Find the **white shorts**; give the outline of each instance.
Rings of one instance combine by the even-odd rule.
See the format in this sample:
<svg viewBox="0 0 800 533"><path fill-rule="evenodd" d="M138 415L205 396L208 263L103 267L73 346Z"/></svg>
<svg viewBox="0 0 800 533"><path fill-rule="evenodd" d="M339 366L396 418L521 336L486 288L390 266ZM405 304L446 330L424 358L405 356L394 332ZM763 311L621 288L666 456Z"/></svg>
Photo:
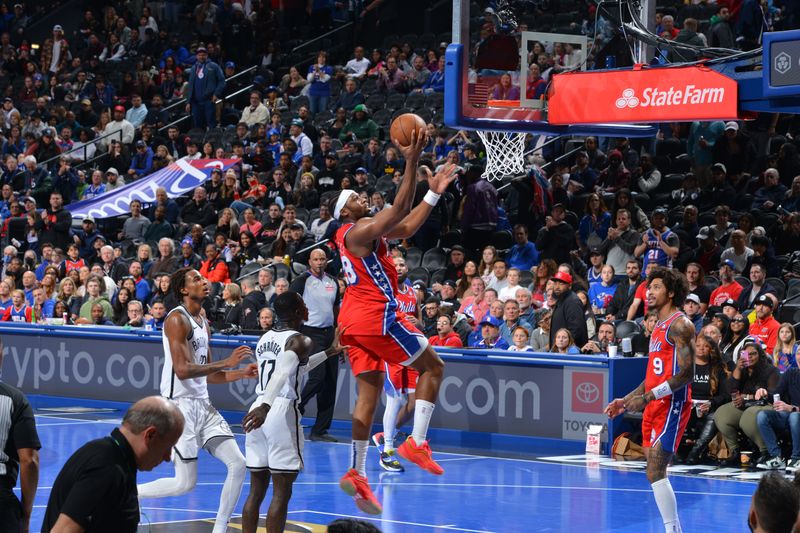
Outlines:
<svg viewBox="0 0 800 533"><path fill-rule="evenodd" d="M245 443L246 464L248 469L254 471L268 470L273 473L298 473L304 468L303 457L304 439L300 423L300 414L295 404L295 400L277 397L272 406L262 427L247 433ZM259 398L251 405L250 411L262 403Z"/></svg>
<svg viewBox="0 0 800 533"><path fill-rule="evenodd" d="M235 438L228 424L213 406L208 399L184 398L170 399L180 410L185 420L183 433L174 447L175 452L179 458L185 461L197 460L199 449L204 448L209 441L216 438Z"/></svg>

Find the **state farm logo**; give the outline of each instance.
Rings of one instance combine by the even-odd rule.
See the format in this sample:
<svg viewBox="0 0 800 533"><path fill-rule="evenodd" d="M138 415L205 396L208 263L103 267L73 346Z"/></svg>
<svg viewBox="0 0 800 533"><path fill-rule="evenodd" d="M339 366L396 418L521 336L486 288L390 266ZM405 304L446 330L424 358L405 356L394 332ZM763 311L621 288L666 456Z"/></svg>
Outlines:
<svg viewBox="0 0 800 533"><path fill-rule="evenodd" d="M576 412L597 414L602 412L604 396L604 377L602 373L590 372L572 372L572 392L571 411Z"/></svg>
<svg viewBox="0 0 800 533"><path fill-rule="evenodd" d="M631 109L639 107L664 107L690 105L720 104L724 102L725 89L721 87L700 88L690 84L681 89L671 87L665 90L660 88L648 87L643 90L641 99L636 96L636 91L632 88L623 89L622 96L616 99L615 104L618 109Z"/></svg>

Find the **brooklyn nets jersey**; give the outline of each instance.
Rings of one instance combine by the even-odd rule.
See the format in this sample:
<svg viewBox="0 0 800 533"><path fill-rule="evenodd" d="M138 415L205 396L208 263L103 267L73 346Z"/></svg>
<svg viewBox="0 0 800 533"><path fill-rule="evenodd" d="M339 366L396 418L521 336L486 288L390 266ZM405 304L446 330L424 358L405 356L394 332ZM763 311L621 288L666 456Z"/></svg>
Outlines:
<svg viewBox="0 0 800 533"><path fill-rule="evenodd" d="M165 358L160 387L162 396L170 399L183 398L191 398L208 399L206 376L181 380L177 377L173 369L173 361L166 332L162 335ZM200 365L208 363L208 353L209 339L205 319L201 318L199 323L181 304L171 311L167 317L174 313L182 313L187 318L192 329L187 339L189 347L191 362Z"/></svg>
<svg viewBox="0 0 800 533"><path fill-rule="evenodd" d="M304 369L300 369L297 357L288 357L284 356L288 340L299 333L294 330L283 330L279 331L271 330L261 336L257 344L255 353L259 371L258 381L255 393L261 397L277 367L284 369L288 378L286 382L279 392L277 396L296 401L300 395L301 377L306 373Z"/></svg>

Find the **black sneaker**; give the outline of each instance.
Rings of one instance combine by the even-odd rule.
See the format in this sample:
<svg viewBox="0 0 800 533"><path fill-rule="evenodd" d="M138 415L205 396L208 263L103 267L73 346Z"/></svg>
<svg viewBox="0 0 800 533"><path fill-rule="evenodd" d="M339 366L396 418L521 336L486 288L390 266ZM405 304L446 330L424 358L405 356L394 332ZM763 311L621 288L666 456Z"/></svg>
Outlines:
<svg viewBox="0 0 800 533"><path fill-rule="evenodd" d="M381 453L380 458L380 466L385 470L389 472L400 473L406 471L402 465L398 460L395 454L394 449L386 452Z"/></svg>
<svg viewBox="0 0 800 533"><path fill-rule="evenodd" d="M331 443L340 442L336 438L326 432L321 434L313 433L310 434L310 441L333 442Z"/></svg>

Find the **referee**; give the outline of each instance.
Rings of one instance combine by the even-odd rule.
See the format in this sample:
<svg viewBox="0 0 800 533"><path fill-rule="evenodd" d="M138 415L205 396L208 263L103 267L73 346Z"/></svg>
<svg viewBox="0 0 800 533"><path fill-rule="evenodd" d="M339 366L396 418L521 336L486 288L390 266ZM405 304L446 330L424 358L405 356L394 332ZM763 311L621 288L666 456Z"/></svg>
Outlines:
<svg viewBox="0 0 800 533"><path fill-rule="evenodd" d="M308 308L308 318L300 331L311 338L315 345L311 353L321 351L330 346L334 338L334 330L340 302L337 280L325 272L327 256L324 250L318 248L311 251L309 258L309 270L293 280L289 289L301 295ZM317 417L310 433L310 440L315 441L338 442L328 432L333 418L339 362L339 358L334 357L328 359L310 372L308 381L302 392L300 410L303 414L306 404L317 395Z"/></svg>
<svg viewBox="0 0 800 533"><path fill-rule="evenodd" d="M167 399L151 395L135 403L126 413L119 428L114 429L109 436L89 442L77 450L67 461L53 484L41 530L46 531L136 533L140 517L137 486L137 470L150 471L164 461L169 461L172 448L183 432L184 418L178 408Z"/></svg>
<svg viewBox="0 0 800 533"><path fill-rule="evenodd" d="M21 391L5 383L0 382L0 532L28 532L33 502L37 490L39 475L39 451L41 447L36 428L32 409L27 399ZM19 472L22 501L18 500L12 491L16 484ZM2 368L2 345L0 341L0 368Z"/></svg>

